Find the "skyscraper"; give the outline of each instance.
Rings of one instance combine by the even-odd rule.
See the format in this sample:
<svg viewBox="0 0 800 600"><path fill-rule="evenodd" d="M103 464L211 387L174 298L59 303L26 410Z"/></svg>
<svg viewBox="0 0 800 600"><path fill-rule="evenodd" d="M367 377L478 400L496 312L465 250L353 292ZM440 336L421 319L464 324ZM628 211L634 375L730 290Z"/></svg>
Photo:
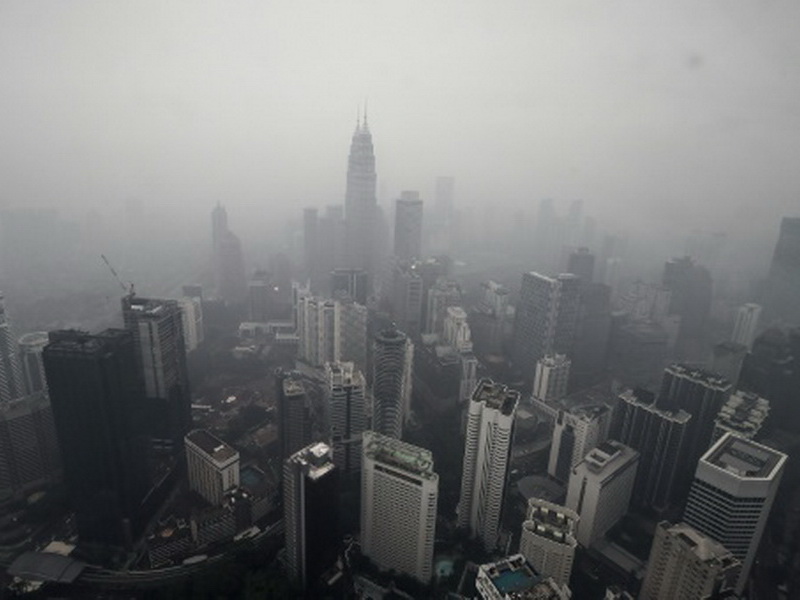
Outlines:
<svg viewBox="0 0 800 600"><path fill-rule="evenodd" d="M703 455L698 463L684 515L684 521L701 533L718 541L742 562L742 569L735 588L737 594L741 595L746 585L783 472L788 456L769 447L727 433L721 438Z"/></svg>
<svg viewBox="0 0 800 600"><path fill-rule="evenodd" d="M372 380L373 398L373 429L380 434L402 439L403 426L409 415L412 389L413 345L403 332L391 328L379 332L375 337L373 349L373 376Z"/></svg>
<svg viewBox="0 0 800 600"><path fill-rule="evenodd" d="M390 279L383 295L383 300L390 304L391 314L397 326L413 339L417 337L421 331L422 321L422 303L424 292L424 283L414 264L395 260L391 268Z"/></svg>
<svg viewBox="0 0 800 600"><path fill-rule="evenodd" d="M572 470L584 457L591 450L608 438L612 414L608 406L604 404L576 406L568 410L558 410L553 429L553 435L547 471L550 476L564 483L568 482Z"/></svg>
<svg viewBox="0 0 800 600"><path fill-rule="evenodd" d="M595 257L588 248L582 247L571 252L569 256L567 271L579 277L581 281L581 285L585 287L591 284L593 280Z"/></svg>
<svg viewBox="0 0 800 600"><path fill-rule="evenodd" d="M335 362L326 364L325 369L327 387L326 391L328 411L329 432L333 453L333 461L341 472L348 474L360 471L362 447L362 434L366 427L367 420L366 411L366 383L363 374L355 368L353 362Z"/></svg>
<svg viewBox="0 0 800 600"><path fill-rule="evenodd" d="M239 486L239 470L240 462L239 452L206 430L202 429L196 429L185 435L185 440L188 480L190 489L196 492L212 505L218 506L222 504L225 492Z"/></svg>
<svg viewBox="0 0 800 600"><path fill-rule="evenodd" d="M142 298L130 294L122 298L122 306L125 328L133 334L136 350L136 364L142 374L148 410L148 422L151 434L157 445L167 449L179 450L183 448L183 438L191 426L191 397L189 389L186 355L181 308L177 301Z"/></svg>
<svg viewBox="0 0 800 600"><path fill-rule="evenodd" d="M424 583L428 582L432 575L439 479L434 470L432 455L429 451L368 430L363 439L361 498L361 546L363 553L381 569L397 571L411 576Z"/></svg>
<svg viewBox="0 0 800 600"><path fill-rule="evenodd" d="M213 268L216 292L219 298L230 303L237 304L244 301L246 293L246 277L241 243L238 237L228 229L228 219L226 209L219 204L212 210L212 250Z"/></svg>
<svg viewBox="0 0 800 600"><path fill-rule="evenodd" d="M731 341L745 346L751 350L756 335L758 331L760 316L763 308L760 305L753 303L746 303L738 308L735 320Z"/></svg>
<svg viewBox="0 0 800 600"><path fill-rule="evenodd" d="M277 385L279 423L279 435L281 442L281 456L285 459L306 446L311 442L311 424L310 402L301 379L298 374L278 369L275 376Z"/></svg>
<svg viewBox="0 0 800 600"><path fill-rule="evenodd" d="M313 589L322 574L336 559L338 536L338 524L336 503L335 499L338 494L338 471L334 465L330 449L326 444L318 442L302 448L285 460L283 468L283 497L287 568L291 579L305 590Z"/></svg>
<svg viewBox="0 0 800 600"><path fill-rule="evenodd" d="M779 237L776 244L764 292L766 315L771 319L780 319L793 325L800 325L800 304L797 300L800 295L800 217L784 217L781 222Z"/></svg>
<svg viewBox="0 0 800 600"><path fill-rule="evenodd" d="M560 586L569 584L577 543L575 532L579 516L572 510L535 497L528 500L528 507L525 521L523 522L519 550L538 573L546 577L552 577Z"/></svg>
<svg viewBox="0 0 800 600"><path fill-rule="evenodd" d="M146 515L140 513L141 502L149 488L149 475L147 471L147 437L140 434L139 415L144 395L141 375L137 372L136 347L132 333L125 330L107 330L97 335L76 331L53 332L43 355L53 413L63 464L65 482L75 511L78 532L82 542L129 547L144 526Z"/></svg>
<svg viewBox="0 0 800 600"><path fill-rule="evenodd" d="M359 304L366 306L369 290L367 273L362 269L357 269L337 268L332 271L330 275L331 286L330 295L335 298L343 293L347 295Z"/></svg>
<svg viewBox="0 0 800 600"><path fill-rule="evenodd" d="M571 362L566 355L560 354L542 356L536 363L533 392L533 398L546 403L551 403L565 396L567 392Z"/></svg>
<svg viewBox="0 0 800 600"><path fill-rule="evenodd" d="M577 513L579 517L576 538L583 547L588 548L607 533L627 511L634 485L639 458L638 452L614 440L607 440L588 453L584 458L573 470L569 480L566 506Z"/></svg>
<svg viewBox="0 0 800 600"><path fill-rule="evenodd" d="M346 257L347 267L364 269L373 276L375 272L374 255L376 246L375 233L378 215L377 210L375 158L371 133L365 115L363 121L358 121L352 138L348 162L347 179L345 197L345 221L347 248Z"/></svg>
<svg viewBox="0 0 800 600"><path fill-rule="evenodd" d="M720 410L715 421L711 444L721 438L725 433L730 432L747 439L753 439L759 432L770 411L770 402L754 393L737 390L731 394Z"/></svg>
<svg viewBox="0 0 800 600"><path fill-rule="evenodd" d="M413 191L403 191L400 198L396 202L394 241L394 256L400 260L409 261L414 261L422 258L422 237L423 203L419 198L419 192Z"/></svg>
<svg viewBox="0 0 800 600"><path fill-rule="evenodd" d="M297 307L298 323L298 357L313 366L320 367L326 363L340 360L340 344L341 340L340 325L340 312L338 304L335 300L307 296L299 298Z"/></svg>
<svg viewBox="0 0 800 600"><path fill-rule="evenodd" d="M481 540L487 550L494 549L497 542L509 461L515 412L520 398L519 393L489 379L480 379L470 400L462 471L461 491L458 507L458 527L468 529L471 536Z"/></svg>
<svg viewBox="0 0 800 600"><path fill-rule="evenodd" d="M712 280L709 272L705 267L698 265L689 257L671 259L665 265L662 281L664 286L672 292L670 302L669 313L680 316L680 322L676 344L676 352L681 356L695 356L705 351L706 325L711 308L712 292Z"/></svg>
<svg viewBox="0 0 800 600"><path fill-rule="evenodd" d="M20 397L24 394L22 375L18 359L16 341L16 337L8 317L4 297L0 293L0 403L7 402Z"/></svg>
<svg viewBox="0 0 800 600"><path fill-rule="evenodd" d="M681 409L671 410L658 408L653 394L644 390L627 390L620 395L621 428L618 438L623 443L640 452L640 464L638 468L633 500L638 507L663 511L682 500L681 475L685 469L683 459L687 454L690 441L689 432L692 415Z"/></svg>
<svg viewBox="0 0 800 600"><path fill-rule="evenodd" d="M723 545L683 523L675 525L662 521L657 525L645 577L639 599L644 600L659 600L667 598L686 600L701 600L714 597L722 591L732 590L742 564Z"/></svg>
<svg viewBox="0 0 800 600"><path fill-rule="evenodd" d="M47 389L42 356L44 348L49 342L48 334L45 332L34 332L22 335L18 341L20 363L24 390L26 394L33 394Z"/></svg>
<svg viewBox="0 0 800 600"><path fill-rule="evenodd" d="M427 293L427 302L425 314L426 318L425 333L443 334L444 322L449 307L459 305L461 301L461 291L457 284L453 281L442 278L439 278L434 286L429 289Z"/></svg>
<svg viewBox="0 0 800 600"><path fill-rule="evenodd" d="M529 381L533 381L536 362L546 354L568 354L572 351L579 309L579 278L571 274L561 274L556 279L533 272L523 274L521 291L515 319L512 354L515 364L522 372L524 378Z"/></svg>

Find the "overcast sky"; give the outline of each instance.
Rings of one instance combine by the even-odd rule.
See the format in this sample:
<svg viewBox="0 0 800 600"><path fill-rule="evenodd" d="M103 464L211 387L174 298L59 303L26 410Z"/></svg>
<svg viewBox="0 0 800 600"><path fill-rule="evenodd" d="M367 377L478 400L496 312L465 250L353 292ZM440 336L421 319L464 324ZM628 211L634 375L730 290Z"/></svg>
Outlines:
<svg viewBox="0 0 800 600"><path fill-rule="evenodd" d="M587 211L603 218L624 218L627 223L776 232L780 215L800 213L800 1L740 0L450 2L441 0L378 2L319 1L16 1L0 2L0 199L4 205L118 206L128 197L139 197L150 207L165 203L206 214L218 199L227 205L234 224L238 214L263 214L343 201L347 152L359 105L367 96L381 191L390 197L402 189L417 189L430 198L435 175L454 174L460 203L493 202L535 206L542 197L585 200Z"/></svg>

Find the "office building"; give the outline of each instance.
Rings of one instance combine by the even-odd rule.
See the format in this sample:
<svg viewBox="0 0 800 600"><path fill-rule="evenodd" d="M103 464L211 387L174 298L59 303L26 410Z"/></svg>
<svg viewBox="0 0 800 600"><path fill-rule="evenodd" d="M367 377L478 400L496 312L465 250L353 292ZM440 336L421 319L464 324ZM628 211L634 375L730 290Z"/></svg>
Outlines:
<svg viewBox="0 0 800 600"><path fill-rule="evenodd" d="M391 268L390 278L383 299L389 306L392 317L397 326L413 339L420 335L422 323L422 301L424 294L424 282L415 265L395 260Z"/></svg>
<svg viewBox="0 0 800 600"><path fill-rule="evenodd" d="M366 406L366 383L363 373L355 367L352 362L335 362L326 364L325 371L329 434L331 442L334 462L341 472L347 474L359 472L361 467L362 435L367 423Z"/></svg>
<svg viewBox="0 0 800 600"><path fill-rule="evenodd" d="M612 413L608 406L604 404L592 404L573 407L568 410L558 410L553 427L553 435L548 464L548 475L564 483L568 482L572 470L584 457L591 450L607 439L611 425Z"/></svg>
<svg viewBox="0 0 800 600"><path fill-rule="evenodd" d="M614 312L612 316L608 360L609 370L616 378L632 386L648 387L658 385L661 379L669 347L669 335L662 325L652 322L631 320L625 313Z"/></svg>
<svg viewBox="0 0 800 600"><path fill-rule="evenodd" d="M42 355L44 348L49 342L47 332L34 332L25 334L18 339L19 358L23 387L26 395L36 394L38 392L47 390L47 385L44 370Z"/></svg>
<svg viewBox="0 0 800 600"><path fill-rule="evenodd" d="M359 118L352 138L348 163L344 210L346 237L346 265L335 265L363 269L374 277L376 266L374 256L377 246L376 233L378 217L378 211L376 195L376 183L375 158L371 133L365 115L363 122Z"/></svg>
<svg viewBox="0 0 800 600"><path fill-rule="evenodd" d="M279 426L279 435L281 443L281 456L285 459L311 443L312 426L310 401L299 374L278 369L275 376L277 387Z"/></svg>
<svg viewBox="0 0 800 600"><path fill-rule="evenodd" d="M524 378L529 381L533 380L536 363L542 357L549 354L570 354L573 345L579 309L580 279L573 274L562 274L555 278L549 277L533 272L523 274L519 303L516 310L512 351L512 356L516 365L522 372Z"/></svg>
<svg viewBox="0 0 800 600"><path fill-rule="evenodd" d="M496 546L509 462L515 412L520 398L519 393L489 379L480 379L470 399L462 471L461 491L458 507L458 526L469 531L471 536L480 540L488 551Z"/></svg>
<svg viewBox="0 0 800 600"><path fill-rule="evenodd" d="M536 361L533 391L533 398L546 403L553 403L566 395L568 386L571 362L566 355L558 354L544 356Z"/></svg>
<svg viewBox="0 0 800 600"><path fill-rule="evenodd" d="M8 402L24 395L23 380L18 358L16 339L12 326L9 320L4 297L0 293L0 403Z"/></svg>
<svg viewBox="0 0 800 600"><path fill-rule="evenodd" d="M283 463L283 503L287 569L290 579L305 591L313 590L326 570L334 564L338 547L338 521L337 517L338 471L334 464L330 447L318 442L303 448L292 455Z"/></svg>
<svg viewBox="0 0 800 600"><path fill-rule="evenodd" d="M373 348L373 375L372 379L373 401L373 429L380 434L402 439L403 426L410 414L410 406L412 390L412 375L414 346L403 332L390 328L376 333Z"/></svg>
<svg viewBox="0 0 800 600"><path fill-rule="evenodd" d="M270 320L273 314L273 306L275 302L272 275L268 272L263 270L257 270L247 284L247 319L252 322L264 323Z"/></svg>
<svg viewBox="0 0 800 600"><path fill-rule="evenodd" d="M745 346L748 350L752 348L752 345L758 332L760 315L762 311L761 305L753 303L746 303L738 308L735 319L733 332L731 337L731 341Z"/></svg>
<svg viewBox="0 0 800 600"><path fill-rule="evenodd" d="M61 466L58 446L50 403L46 391L41 390L37 392L6 403L0 403L0 497L19 499L30 493L59 481L61 477Z"/></svg>
<svg viewBox="0 0 800 600"><path fill-rule="evenodd" d="M345 362L353 362L356 368L363 373L366 373L368 356L368 309L363 305L349 298L344 298L338 301L340 313L340 329L339 360Z"/></svg>
<svg viewBox="0 0 800 600"><path fill-rule="evenodd" d="M297 310L298 358L315 367L321 367L327 362L334 362L340 359L341 345L341 317L339 303L334 300L310 296L305 296L298 299Z"/></svg>
<svg viewBox="0 0 800 600"><path fill-rule="evenodd" d="M723 545L683 523L672 525L664 520L657 525L643 585L639 596L640 600L659 600L669 598L685 600L702 600L715 597L727 590L732 590L742 564Z"/></svg>
<svg viewBox="0 0 800 600"><path fill-rule="evenodd" d="M335 298L345 294L361 305L366 306L369 290L367 273L362 269L357 269L337 268L332 271L330 275L330 288L331 297Z"/></svg>
<svg viewBox="0 0 800 600"><path fill-rule="evenodd" d="M519 551L538 573L546 577L552 577L559 585L568 585L570 578L577 545L575 534L578 516L575 512L565 507L537 498L533 498L528 501L527 515L522 527Z"/></svg>
<svg viewBox="0 0 800 600"><path fill-rule="evenodd" d="M50 333L50 344L44 349L43 357L66 487L76 514L77 529L81 542L130 547L144 525L148 516L141 513L141 502L150 487L147 456L149 441L147 436L141 433L140 414L144 396L142 378L137 369L137 349L132 333L125 330L107 330L97 335L76 331L59 331Z"/></svg>
<svg viewBox="0 0 800 600"><path fill-rule="evenodd" d="M590 285L593 281L595 257L585 246L572 251L569 256L567 270L567 272L575 275L580 278L581 285L585 287Z"/></svg>
<svg viewBox="0 0 800 600"><path fill-rule="evenodd" d="M204 340L205 334L201 299L197 297L183 297L178 301L180 306L184 336L185 350L187 354L197 348Z"/></svg>
<svg viewBox="0 0 800 600"><path fill-rule="evenodd" d="M706 326L711 309L712 291L712 279L708 270L704 267L697 264L689 257L669 259L665 264L662 280L663 286L671 291L669 314L680 316L680 323L676 343L676 353L680 356L696 357L705 353L706 335Z"/></svg>
<svg viewBox="0 0 800 600"><path fill-rule="evenodd" d="M679 503L683 498L681 484L682 472L686 470L683 458L688 451L690 423L693 417L684 410L661 409L657 405L653 394L645 390L638 389L624 391L620 396L621 425L618 440L639 452L640 456L633 501L637 507L658 511L662 511Z"/></svg>
<svg viewBox="0 0 800 600"><path fill-rule="evenodd" d="M214 506L221 506L226 492L239 486L239 471L240 461L239 452L206 430L197 429L188 433L185 437L185 446L189 487Z"/></svg>
<svg viewBox="0 0 800 600"><path fill-rule="evenodd" d="M363 553L382 570L392 570L409 575L424 583L428 582L432 577L439 477L434 471L432 455L429 451L371 431L366 431L363 442L361 497L361 548Z"/></svg>
<svg viewBox="0 0 800 600"><path fill-rule="evenodd" d="M607 440L588 453L580 463L573 469L569 480L566 507L574 511L579 517L576 535L577 540L584 548L588 548L601 538L627 513L634 485L639 458L638 452L614 440Z"/></svg>
<svg viewBox="0 0 800 600"><path fill-rule="evenodd" d="M784 217L781 222L779 236L776 244L763 294L765 311L766 316L772 320L780 320L794 326L800 325L800 304L797 300L800 295L800 217Z"/></svg>
<svg viewBox="0 0 800 600"><path fill-rule="evenodd" d="M183 439L191 425L191 402L186 361L186 350L183 331L182 311L177 301L142 298L130 294L122 297L122 309L125 328L132 332L137 351L136 364L143 376L148 414L149 430L156 446L168 450L180 450L183 446Z"/></svg>
<svg viewBox="0 0 800 600"><path fill-rule="evenodd" d="M741 596L747 583L787 459L787 455L760 444L728 433L721 438L703 455L698 463L684 513L684 521L701 533L714 539L720 543L742 562L742 569L734 590Z"/></svg>
<svg viewBox="0 0 800 600"><path fill-rule="evenodd" d="M516 600L520 599L543 600L568 600L573 596L566 585L559 584L551 578L546 578L539 574L526 560L522 553L504 558L492 563L479 565L475 585L482 600Z"/></svg>
<svg viewBox="0 0 800 600"><path fill-rule="evenodd" d="M610 288L601 283L590 283L581 287L579 314L571 356L570 389L579 389L591 386L600 382L607 377L608 353L612 322Z"/></svg>
<svg viewBox="0 0 800 600"><path fill-rule="evenodd" d="M738 384L743 364L748 352L747 346L731 341L724 341L713 345L712 352L711 372L718 374L722 377L730 382L734 385Z"/></svg>
<svg viewBox="0 0 800 600"><path fill-rule="evenodd" d="M461 291L456 282L443 278L439 278L435 284L427 292L427 303L425 313L425 333L430 333L440 335L443 333L444 325L444 321L447 315L447 309L452 306L458 306L461 302Z"/></svg>
<svg viewBox="0 0 800 600"><path fill-rule="evenodd" d="M244 302L247 289L244 261L240 239L228 228L228 221L226 209L218 204L212 212L212 235L214 280L217 297L227 303L236 305Z"/></svg>
<svg viewBox="0 0 800 600"><path fill-rule="evenodd" d="M725 433L730 432L742 438L753 439L757 436L769 414L770 405L769 401L751 392L737 390L732 393L720 410L715 420L711 443L717 442Z"/></svg>
<svg viewBox="0 0 800 600"><path fill-rule="evenodd" d="M394 256L401 260L412 262L422 258L422 237L423 203L419 196L419 192L413 191L403 191L395 206Z"/></svg>

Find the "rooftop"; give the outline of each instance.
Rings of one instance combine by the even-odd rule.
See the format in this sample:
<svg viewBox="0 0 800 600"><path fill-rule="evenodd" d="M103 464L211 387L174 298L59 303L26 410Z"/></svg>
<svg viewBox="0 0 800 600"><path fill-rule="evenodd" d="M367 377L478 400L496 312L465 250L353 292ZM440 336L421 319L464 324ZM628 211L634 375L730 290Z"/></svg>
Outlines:
<svg viewBox="0 0 800 600"><path fill-rule="evenodd" d="M300 450L287 460L307 468L306 476L315 481L334 469L334 466L331 448L326 443L318 442L310 445Z"/></svg>
<svg viewBox="0 0 800 600"><path fill-rule="evenodd" d="M365 454L376 460L396 467L419 476L433 476L433 459L430 451L401 441L391 437L368 431L364 433L364 442Z"/></svg>
<svg viewBox="0 0 800 600"><path fill-rule="evenodd" d="M567 543L574 543L574 533L578 516L573 510L536 498L531 498L528 503L528 511L523 527L539 536L548 538L558 542Z"/></svg>
<svg viewBox="0 0 800 600"><path fill-rule="evenodd" d="M479 566L479 577L486 577L501 597L516 600L545 600L562 597L557 588L550 579L545 579L540 575L528 564L523 555L517 554L493 563L486 564Z"/></svg>
<svg viewBox="0 0 800 600"><path fill-rule="evenodd" d="M520 393L502 384L497 383L487 378L483 378L478 383L472 395L472 401L485 403L488 408L499 410L503 415L513 415L520 398Z"/></svg>
<svg viewBox="0 0 800 600"><path fill-rule="evenodd" d="M773 477L777 471L787 459L787 455L755 442L737 436L727 432L700 460L742 478L764 479Z"/></svg>
<svg viewBox="0 0 800 600"><path fill-rule="evenodd" d="M630 461L638 458L638 452L627 446L615 440L606 440L600 444L586 455L583 460L588 470L596 474L602 474L610 467L609 471L613 471L619 466L626 464Z"/></svg>
<svg viewBox="0 0 800 600"><path fill-rule="evenodd" d="M300 379L297 379L291 376L286 376L282 382L282 388L285 396L296 396L305 394L305 389Z"/></svg>
<svg viewBox="0 0 800 600"><path fill-rule="evenodd" d="M238 452L233 448L207 431L208 430L198 429L190 432L186 435L186 439L191 442L216 461L222 462L238 456Z"/></svg>
<svg viewBox="0 0 800 600"><path fill-rule="evenodd" d="M688 524L682 523L671 525L667 522L660 522L657 527L663 528L669 535L676 536L686 547L690 548L693 554L701 561L712 563L732 564L736 560L728 549L718 542L702 534Z"/></svg>
<svg viewBox="0 0 800 600"><path fill-rule="evenodd" d="M172 300L145 298L130 295L123 298L123 310L131 310L149 317L157 317L167 313L168 311L177 307L176 301Z"/></svg>

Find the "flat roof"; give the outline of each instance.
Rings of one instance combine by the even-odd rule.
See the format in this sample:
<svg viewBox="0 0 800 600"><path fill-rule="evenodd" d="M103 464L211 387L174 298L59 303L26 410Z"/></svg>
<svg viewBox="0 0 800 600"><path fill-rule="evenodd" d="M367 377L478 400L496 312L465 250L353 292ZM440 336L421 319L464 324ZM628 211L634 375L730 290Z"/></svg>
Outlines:
<svg viewBox="0 0 800 600"><path fill-rule="evenodd" d="M315 480L320 478L334 469L334 465L331 448L326 444L322 442L316 442L300 450L291 456L288 461L307 467L306 474L310 479Z"/></svg>
<svg viewBox="0 0 800 600"><path fill-rule="evenodd" d="M520 393L502 384L493 381L487 378L482 378L478 383L472 395L472 400L476 402L484 402L488 408L499 410L503 415L512 415L520 399Z"/></svg>
<svg viewBox="0 0 800 600"><path fill-rule="evenodd" d="M233 448L206 430L202 429L197 429L190 432L186 435L186 439L190 441L197 446L208 455L217 461L224 461L238 455L238 452Z"/></svg>
<svg viewBox="0 0 800 600"><path fill-rule="evenodd" d="M768 447L727 432L701 459L703 461L742 478L769 478L774 475L775 471L786 460L787 455Z"/></svg>
<svg viewBox="0 0 800 600"><path fill-rule="evenodd" d="M433 459L430 451L375 432L364 432L365 453L375 459L385 463L415 474L424 476L433 475Z"/></svg>
<svg viewBox="0 0 800 600"><path fill-rule="evenodd" d="M305 389L302 383L302 381L291 376L288 376L283 379L282 383L282 387L284 395L289 396L296 396L305 394Z"/></svg>
<svg viewBox="0 0 800 600"><path fill-rule="evenodd" d="M522 554L517 554L492 563L480 565L479 569L486 575L500 595L508 595L512 597L516 594L520 594L531 589L542 579L528 563Z"/></svg>

